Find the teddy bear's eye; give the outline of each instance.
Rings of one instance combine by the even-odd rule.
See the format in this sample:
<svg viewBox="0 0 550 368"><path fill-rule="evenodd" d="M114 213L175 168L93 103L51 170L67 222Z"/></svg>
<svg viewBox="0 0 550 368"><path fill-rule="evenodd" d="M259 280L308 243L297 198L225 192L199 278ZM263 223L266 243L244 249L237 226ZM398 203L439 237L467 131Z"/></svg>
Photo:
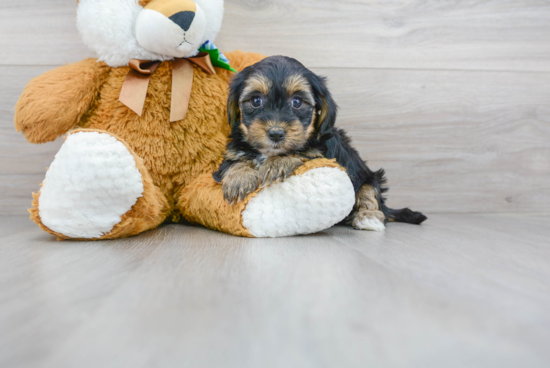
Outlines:
<svg viewBox="0 0 550 368"><path fill-rule="evenodd" d="M258 108L262 106L263 104L263 99L259 96L255 96L251 98L251 104L254 108Z"/></svg>

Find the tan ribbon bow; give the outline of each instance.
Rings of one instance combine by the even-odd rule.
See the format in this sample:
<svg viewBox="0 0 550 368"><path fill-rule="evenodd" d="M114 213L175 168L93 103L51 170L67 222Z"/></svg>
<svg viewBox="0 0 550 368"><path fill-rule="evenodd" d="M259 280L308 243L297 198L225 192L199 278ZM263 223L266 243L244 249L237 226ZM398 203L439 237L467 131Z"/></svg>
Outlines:
<svg viewBox="0 0 550 368"><path fill-rule="evenodd" d="M200 67L206 72L210 74L217 74L211 62L209 53L203 52L194 57L185 59L174 59L172 62L172 97L171 102L170 123L184 119L187 115L193 81L193 67L192 63ZM119 100L125 105L141 117L142 115L148 88L151 76L162 62L156 61L148 61L132 59L128 65L131 69L126 78L121 90Z"/></svg>

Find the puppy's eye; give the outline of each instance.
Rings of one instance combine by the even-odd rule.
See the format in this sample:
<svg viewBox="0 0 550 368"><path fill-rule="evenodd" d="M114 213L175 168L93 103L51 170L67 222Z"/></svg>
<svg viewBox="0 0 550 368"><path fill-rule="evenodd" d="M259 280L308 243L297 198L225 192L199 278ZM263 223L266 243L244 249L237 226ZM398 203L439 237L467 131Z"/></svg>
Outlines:
<svg viewBox="0 0 550 368"><path fill-rule="evenodd" d="M257 96L253 97L252 97L250 101L252 106L255 108L258 108L262 106L263 104L263 99L261 97Z"/></svg>
<svg viewBox="0 0 550 368"><path fill-rule="evenodd" d="M298 97L294 97L292 101L292 107L296 109L300 109L301 108L303 104L303 100L302 99Z"/></svg>

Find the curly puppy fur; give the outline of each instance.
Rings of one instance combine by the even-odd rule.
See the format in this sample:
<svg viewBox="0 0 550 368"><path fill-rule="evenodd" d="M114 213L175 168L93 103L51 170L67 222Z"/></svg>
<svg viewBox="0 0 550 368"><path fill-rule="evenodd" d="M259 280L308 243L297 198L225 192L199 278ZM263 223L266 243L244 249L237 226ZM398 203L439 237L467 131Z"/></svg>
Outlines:
<svg viewBox="0 0 550 368"><path fill-rule="evenodd" d="M227 146L222 164L213 176L218 183L222 183L225 199L231 203L239 202L259 187L283 180L306 161L321 157L334 159L347 170L356 192L356 205L351 213L344 222L357 228L364 228L365 221L376 220L381 224L388 221L420 224L428 218L407 208L395 210L385 206L384 194L387 190L384 169L373 172L360 157L343 129L334 128L337 115L337 106L326 85L326 79L316 75L294 59L281 56L273 56L265 59L245 69L234 78L231 84L228 103L228 115L232 139Z"/></svg>

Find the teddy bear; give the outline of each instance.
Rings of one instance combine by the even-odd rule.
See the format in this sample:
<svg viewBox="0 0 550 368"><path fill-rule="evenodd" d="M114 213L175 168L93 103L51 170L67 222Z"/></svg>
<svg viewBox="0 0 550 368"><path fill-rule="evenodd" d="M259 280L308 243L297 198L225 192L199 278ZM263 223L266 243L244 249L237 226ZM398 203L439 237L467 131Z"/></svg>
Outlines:
<svg viewBox="0 0 550 368"><path fill-rule="evenodd" d="M224 54L213 44L222 24L224 0L79 0L77 4L77 26L85 44L99 56L60 67L33 79L24 90L16 106L15 125L31 143L40 144L65 136L64 142L48 170L38 193L33 193L31 219L44 230L60 239L93 240L129 237L157 227L166 221L179 222L185 221L239 236L252 237L275 237L314 233L328 228L344 219L353 208L355 197L353 186L344 169L332 160L318 159L307 162L286 180L259 189L237 204L230 204L224 200L221 186L214 181L212 174L221 163L230 132L227 115L228 86L234 73L262 59L262 55L237 51Z"/></svg>

